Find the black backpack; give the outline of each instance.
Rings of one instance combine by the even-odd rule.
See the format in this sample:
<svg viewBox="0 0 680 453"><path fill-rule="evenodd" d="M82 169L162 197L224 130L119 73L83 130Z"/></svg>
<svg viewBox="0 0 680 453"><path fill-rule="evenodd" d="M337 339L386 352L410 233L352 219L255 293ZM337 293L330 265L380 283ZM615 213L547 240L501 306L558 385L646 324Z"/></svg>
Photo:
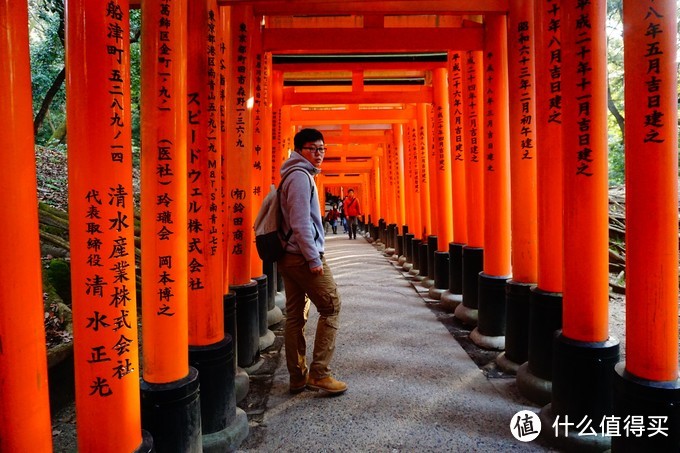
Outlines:
<svg viewBox="0 0 680 453"><path fill-rule="evenodd" d="M302 171L308 173L303 169L300 168L292 170L285 175L280 182L278 188L272 184L269 192L263 200L254 223L256 249L261 260L267 262L276 262L285 254L285 247L293 233L292 229L285 233L281 230L282 216L280 204L280 192L284 182L289 175L296 171ZM310 180L311 193L313 198L314 192L314 188Z"/></svg>

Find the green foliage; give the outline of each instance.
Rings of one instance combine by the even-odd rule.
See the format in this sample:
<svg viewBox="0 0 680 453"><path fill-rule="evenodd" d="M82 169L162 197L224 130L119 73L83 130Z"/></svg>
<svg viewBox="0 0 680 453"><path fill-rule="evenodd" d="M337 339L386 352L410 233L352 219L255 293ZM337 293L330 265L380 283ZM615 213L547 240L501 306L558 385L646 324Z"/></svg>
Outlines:
<svg viewBox="0 0 680 453"><path fill-rule="evenodd" d="M622 185L625 181L625 156L622 136L614 137L610 134L609 141L609 185Z"/></svg>
<svg viewBox="0 0 680 453"><path fill-rule="evenodd" d="M71 306L71 276L69 263L62 259L52 259L46 267L45 270L46 278L54 289L57 294L67 305Z"/></svg>

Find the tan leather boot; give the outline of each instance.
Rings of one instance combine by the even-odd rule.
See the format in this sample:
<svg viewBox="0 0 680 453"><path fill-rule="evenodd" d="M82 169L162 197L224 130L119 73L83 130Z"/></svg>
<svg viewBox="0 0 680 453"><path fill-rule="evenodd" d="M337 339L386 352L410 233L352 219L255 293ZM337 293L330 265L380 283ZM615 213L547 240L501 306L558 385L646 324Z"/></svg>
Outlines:
<svg viewBox="0 0 680 453"><path fill-rule="evenodd" d="M347 386L344 382L334 379L331 375L323 378L317 379L310 377L307 384L307 388L325 391L329 393L338 394L345 392L347 390Z"/></svg>

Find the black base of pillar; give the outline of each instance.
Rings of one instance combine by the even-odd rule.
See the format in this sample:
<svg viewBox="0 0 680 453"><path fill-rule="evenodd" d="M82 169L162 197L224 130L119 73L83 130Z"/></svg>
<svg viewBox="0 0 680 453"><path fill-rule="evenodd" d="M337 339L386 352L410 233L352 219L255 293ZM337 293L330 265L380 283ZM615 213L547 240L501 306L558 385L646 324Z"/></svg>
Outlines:
<svg viewBox="0 0 680 453"><path fill-rule="evenodd" d="M412 233L405 233L403 237L404 244L403 249L405 260L405 262L410 263L412 263L412 247L411 245L414 238L414 234Z"/></svg>
<svg viewBox="0 0 680 453"><path fill-rule="evenodd" d="M463 280L463 252L464 244L456 243L449 243L449 292L453 294L462 294Z"/></svg>
<svg viewBox="0 0 680 453"><path fill-rule="evenodd" d="M234 376L233 345L231 337L227 337L220 342L205 346L189 346L189 364L199 372L200 392L201 422L203 435L220 431L227 427L234 417L236 404L234 388Z"/></svg>
<svg viewBox="0 0 680 453"><path fill-rule="evenodd" d="M421 240L414 237L411 242L411 261L413 265L410 272L413 274L419 274L420 258L420 253L419 255Z"/></svg>
<svg viewBox="0 0 680 453"><path fill-rule="evenodd" d="M403 255L403 236L401 235L397 235L396 238L396 244L394 256L397 259Z"/></svg>
<svg viewBox="0 0 680 453"><path fill-rule="evenodd" d="M606 416L611 416L613 409L614 368L619 359L619 341L611 337L607 341L590 343L577 341L565 337L559 330L554 341L552 396L551 404L544 407L540 413L543 429L542 434L551 438L555 445L570 451L577 449L581 451L606 450L611 444L611 437L602 436L602 431L597 429ZM568 418L570 422L578 423L585 419L590 421L597 435L581 436L573 424L565 436L564 429L559 429L556 436L552 426L558 418L562 423Z"/></svg>
<svg viewBox="0 0 680 453"><path fill-rule="evenodd" d="M528 357L530 308L531 289L534 285L510 280L507 285L506 292L506 312L507 316L506 333L506 343L505 358L519 365L527 361ZM554 337L550 337L547 342L551 342Z"/></svg>
<svg viewBox="0 0 680 453"><path fill-rule="evenodd" d="M236 339L237 365L243 368L247 368L255 364L259 356L259 327L258 304L258 285L254 280L249 283L244 285L229 286L236 296Z"/></svg>
<svg viewBox="0 0 680 453"><path fill-rule="evenodd" d="M435 251L434 256L434 288L442 290L448 289L449 285L449 253L445 252Z"/></svg>
<svg viewBox="0 0 680 453"><path fill-rule="evenodd" d="M478 309L478 293L479 283L478 281L479 275L483 270L483 248L463 246L463 268L462 289L463 301L462 305L471 309Z"/></svg>
<svg viewBox="0 0 680 453"><path fill-rule="evenodd" d="M223 296L224 322L225 336L229 336L232 340L232 349L235 354L236 350L236 337L237 333L236 328L236 295L234 291L230 291Z"/></svg>
<svg viewBox="0 0 680 453"><path fill-rule="evenodd" d="M485 336L494 337L501 337L506 335L506 288L509 276L495 276L487 275L482 272L478 277L478 322L477 327L480 334Z"/></svg>
<svg viewBox="0 0 680 453"><path fill-rule="evenodd" d="M435 253L438 249L438 239L436 235L431 235L427 237L428 247L427 255L428 267L428 279L433 280L435 279L434 270L434 257Z"/></svg>
<svg viewBox="0 0 680 453"><path fill-rule="evenodd" d="M429 248L426 240L423 240L419 245L419 249L418 253L419 257L419 275L425 278L427 277L429 272L428 261Z"/></svg>
<svg viewBox="0 0 680 453"><path fill-rule="evenodd" d="M267 314L268 310L267 303L267 276L264 275L252 278L257 282L258 300L258 333L260 338L266 335L268 331Z"/></svg>
<svg viewBox="0 0 680 453"><path fill-rule="evenodd" d="M155 451L153 441L153 439L151 435L148 431L142 430L142 441L140 445L133 453L152 453Z"/></svg>
<svg viewBox="0 0 680 453"><path fill-rule="evenodd" d="M149 383L143 380L141 381L141 391L142 428L149 432L153 438L155 450L159 452L184 453L202 453L201 430L201 413L199 393L198 371L190 366L188 375L184 378L170 383L158 384Z"/></svg>
<svg viewBox="0 0 680 453"><path fill-rule="evenodd" d="M530 302L529 329L528 360L528 369L530 373L542 379L552 381L553 339L556 331L562 328L562 294L544 291L536 287L531 289Z"/></svg>
<svg viewBox="0 0 680 453"><path fill-rule="evenodd" d="M665 435L648 436L648 430L638 438L631 433L621 432L621 436L612 437L611 453L622 452L680 452L680 380L661 382L650 381L638 378L625 371L625 363L620 363L615 366L614 387L614 415L624 420L629 416L642 416L645 428L649 426L651 417L665 416L669 418L659 425L665 429Z"/></svg>
<svg viewBox="0 0 680 453"><path fill-rule="evenodd" d="M276 287L276 263L271 263L263 262L263 272L267 278L267 311L272 311L275 307L275 299L277 290Z"/></svg>

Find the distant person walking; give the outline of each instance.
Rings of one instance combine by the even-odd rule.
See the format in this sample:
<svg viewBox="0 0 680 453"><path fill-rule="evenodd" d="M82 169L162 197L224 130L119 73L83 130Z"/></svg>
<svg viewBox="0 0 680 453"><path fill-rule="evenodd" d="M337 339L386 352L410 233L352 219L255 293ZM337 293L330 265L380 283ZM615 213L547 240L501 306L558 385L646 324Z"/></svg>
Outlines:
<svg viewBox="0 0 680 453"><path fill-rule="evenodd" d="M358 218L361 214L361 208L360 210L359 200L355 196L353 189L349 189L348 194L343 203L344 211L347 218L349 238L352 239L356 239L356 235L358 226Z"/></svg>
<svg viewBox="0 0 680 453"><path fill-rule="evenodd" d="M326 218L332 229L333 234L337 234L337 225L338 221L340 218L340 212L338 209L336 204L333 204L331 210L328 211Z"/></svg>

